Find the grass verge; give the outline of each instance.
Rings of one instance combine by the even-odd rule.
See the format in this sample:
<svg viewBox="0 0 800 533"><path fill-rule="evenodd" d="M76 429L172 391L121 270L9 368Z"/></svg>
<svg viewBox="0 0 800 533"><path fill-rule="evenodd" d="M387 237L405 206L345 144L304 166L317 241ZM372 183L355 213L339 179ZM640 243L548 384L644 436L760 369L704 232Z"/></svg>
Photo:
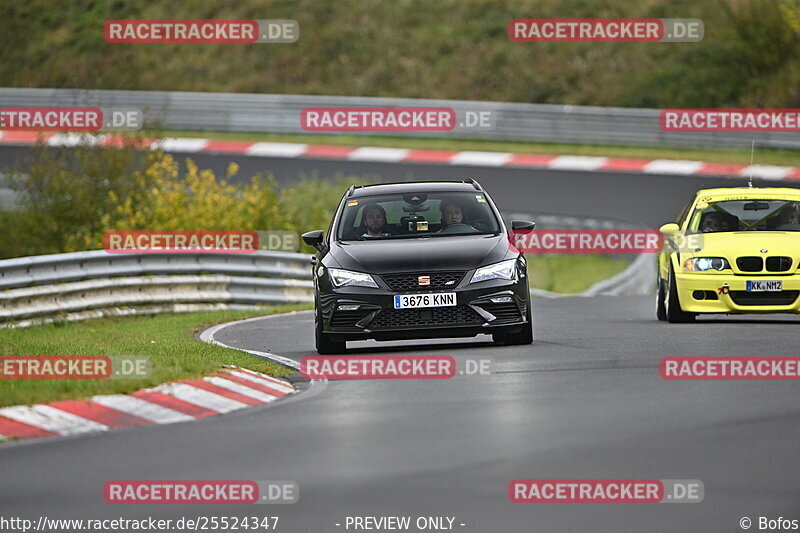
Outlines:
<svg viewBox="0 0 800 533"><path fill-rule="evenodd" d="M434 150L494 151L529 154L594 156L628 158L692 160L710 162L749 165L751 156L749 144L741 149L687 149L652 147L638 147L512 142L474 139L446 139L343 135L296 134L248 133L170 130L162 133L169 137L191 137L260 142L281 142L330 145L387 147ZM756 165L800 166L800 151L757 148L753 158Z"/></svg>
<svg viewBox="0 0 800 533"><path fill-rule="evenodd" d="M4 330L0 355L140 355L150 357L153 371L148 378L139 379L0 379L0 406L5 406L83 398L100 394L128 393L174 380L198 378L215 371L223 365L236 365L279 377L294 373L291 369L260 359L240 351L207 344L193 338L197 331L214 324L251 317L305 309L304 305L285 305L257 311L219 311L149 316L107 318L70 323L58 323L22 329Z"/></svg>
<svg viewBox="0 0 800 533"><path fill-rule="evenodd" d="M596 283L609 278L623 271L631 264L622 257L604 254L527 254L528 270L532 287L549 291L570 294L580 293Z"/></svg>

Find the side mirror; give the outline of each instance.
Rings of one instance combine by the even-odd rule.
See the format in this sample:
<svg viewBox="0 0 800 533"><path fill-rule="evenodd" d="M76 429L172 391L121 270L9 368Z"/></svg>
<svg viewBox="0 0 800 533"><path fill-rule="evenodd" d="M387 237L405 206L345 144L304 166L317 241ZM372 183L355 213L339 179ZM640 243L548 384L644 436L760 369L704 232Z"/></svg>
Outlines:
<svg viewBox="0 0 800 533"><path fill-rule="evenodd" d="M324 240L324 230L315 230L303 234L302 238L305 243L315 248L320 251L323 251L322 248Z"/></svg>
<svg viewBox="0 0 800 533"><path fill-rule="evenodd" d="M533 230L535 227L535 222L531 221L521 220L512 220L511 222L512 230Z"/></svg>
<svg viewBox="0 0 800 533"><path fill-rule="evenodd" d="M680 232L680 228L677 224L673 223L667 223L660 227L659 231L665 235L672 235L676 234Z"/></svg>

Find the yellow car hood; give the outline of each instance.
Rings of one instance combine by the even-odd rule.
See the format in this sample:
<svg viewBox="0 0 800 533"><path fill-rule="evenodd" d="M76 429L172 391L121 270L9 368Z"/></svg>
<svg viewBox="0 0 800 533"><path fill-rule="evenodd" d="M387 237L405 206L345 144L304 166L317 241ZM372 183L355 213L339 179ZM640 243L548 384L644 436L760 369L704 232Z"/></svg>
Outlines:
<svg viewBox="0 0 800 533"><path fill-rule="evenodd" d="M787 256L796 259L800 256L800 232L756 231L708 233L702 235L702 247L700 251L694 251L690 256L699 257L724 257L730 261L740 256Z"/></svg>

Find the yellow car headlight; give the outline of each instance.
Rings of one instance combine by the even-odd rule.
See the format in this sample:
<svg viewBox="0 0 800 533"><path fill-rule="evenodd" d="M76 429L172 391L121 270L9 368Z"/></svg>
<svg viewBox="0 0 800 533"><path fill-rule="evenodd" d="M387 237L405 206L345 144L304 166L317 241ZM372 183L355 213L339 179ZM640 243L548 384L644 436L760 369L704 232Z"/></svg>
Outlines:
<svg viewBox="0 0 800 533"><path fill-rule="evenodd" d="M732 268L725 258L717 257L699 257L697 258L693 258L687 259L684 265L684 270L691 272L720 271Z"/></svg>

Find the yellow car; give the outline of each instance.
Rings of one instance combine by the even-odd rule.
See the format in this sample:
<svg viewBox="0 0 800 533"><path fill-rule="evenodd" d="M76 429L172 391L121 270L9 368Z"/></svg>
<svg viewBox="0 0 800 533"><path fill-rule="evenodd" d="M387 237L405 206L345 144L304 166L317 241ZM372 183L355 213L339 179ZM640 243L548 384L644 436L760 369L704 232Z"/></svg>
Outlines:
<svg viewBox="0 0 800 533"><path fill-rule="evenodd" d="M690 322L700 313L800 313L800 272L797 265L800 260L800 189L743 187L701 190L679 215L675 223L666 224L659 229L665 238L665 246L659 257L659 271L657 293L657 318L671 322Z"/></svg>

